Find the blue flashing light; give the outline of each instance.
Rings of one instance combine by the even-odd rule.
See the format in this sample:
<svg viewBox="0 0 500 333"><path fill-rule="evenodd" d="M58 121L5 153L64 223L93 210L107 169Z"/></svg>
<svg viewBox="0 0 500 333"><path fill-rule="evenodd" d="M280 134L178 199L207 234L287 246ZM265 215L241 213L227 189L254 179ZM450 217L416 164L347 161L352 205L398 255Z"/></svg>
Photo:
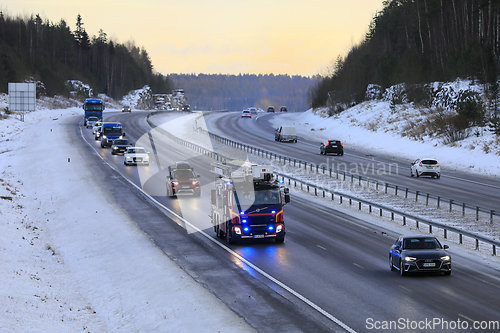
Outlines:
<svg viewBox="0 0 500 333"><path fill-rule="evenodd" d="M245 213L246 212L242 211L241 210L240 215L244 215Z"/></svg>
<svg viewBox="0 0 500 333"><path fill-rule="evenodd" d="M246 226L243 230L246 232L250 231L249 230L248 226L247 228Z"/></svg>
<svg viewBox="0 0 500 333"><path fill-rule="evenodd" d="M273 226L269 226L268 228L271 232L274 228Z"/></svg>
<svg viewBox="0 0 500 333"><path fill-rule="evenodd" d="M272 210L271 213L274 214L277 212L274 210Z"/></svg>
<svg viewBox="0 0 500 333"><path fill-rule="evenodd" d="M243 223L247 223L247 219L243 219L242 222Z"/></svg>
<svg viewBox="0 0 500 333"><path fill-rule="evenodd" d="M226 185L230 185L231 183L232 182L228 181L227 180Z"/></svg>
<svg viewBox="0 0 500 333"><path fill-rule="evenodd" d="M278 182L282 184L283 182L284 184L284 179L282 179Z"/></svg>

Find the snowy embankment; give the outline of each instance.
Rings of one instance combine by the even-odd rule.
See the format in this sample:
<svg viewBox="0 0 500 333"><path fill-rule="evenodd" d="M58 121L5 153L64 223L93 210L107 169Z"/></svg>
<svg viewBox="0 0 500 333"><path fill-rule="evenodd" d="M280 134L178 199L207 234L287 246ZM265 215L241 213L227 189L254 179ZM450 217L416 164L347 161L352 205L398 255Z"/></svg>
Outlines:
<svg viewBox="0 0 500 333"><path fill-rule="evenodd" d="M409 164L418 158L424 157L434 157L438 159L444 172L448 169L498 177L500 176L500 143L493 133L486 130L478 130L477 135L472 135L464 140L451 144L444 144L444 138L426 134L424 127L418 135L414 133L422 124L426 122L430 113L426 114L420 109L416 109L408 105L399 105L393 112L389 102L377 101L366 101L331 117L327 117L324 110L315 111L311 110L301 113L282 114L274 118L272 122L276 127L288 125L296 127L298 135L316 141L323 141L335 139L343 142L345 148L364 151L372 155L379 154L395 157L408 159Z"/></svg>
<svg viewBox="0 0 500 333"><path fill-rule="evenodd" d="M71 140L73 127L68 125L74 115L81 115L80 106L62 110L40 110L27 114L24 124L11 115L0 121L0 276L2 282L0 286L0 325L2 332L115 332L230 332L254 331L245 322L168 258L93 179L91 171Z"/></svg>

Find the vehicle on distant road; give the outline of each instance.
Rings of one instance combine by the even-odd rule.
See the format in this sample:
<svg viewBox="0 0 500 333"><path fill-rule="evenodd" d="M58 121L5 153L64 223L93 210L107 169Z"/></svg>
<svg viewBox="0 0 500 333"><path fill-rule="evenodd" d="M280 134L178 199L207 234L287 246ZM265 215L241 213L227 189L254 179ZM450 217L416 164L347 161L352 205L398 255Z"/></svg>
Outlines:
<svg viewBox="0 0 500 333"><path fill-rule="evenodd" d="M291 142L297 142L297 139L296 128L292 126L281 126L275 130L275 141L284 142L282 141Z"/></svg>
<svg viewBox="0 0 500 333"><path fill-rule="evenodd" d="M94 132L94 136L95 140L99 140L102 134L102 124L94 126L95 131Z"/></svg>
<svg viewBox="0 0 500 333"><path fill-rule="evenodd" d="M243 110L241 116L242 118L246 117L247 118L251 118L252 116L250 110Z"/></svg>
<svg viewBox="0 0 500 333"><path fill-rule="evenodd" d="M342 142L339 140L331 140L321 143L320 148L320 154L326 155L330 153L334 153L338 155L339 156L343 156L344 153L343 146Z"/></svg>
<svg viewBox="0 0 500 333"><path fill-rule="evenodd" d="M252 115L257 115L257 109L258 108L252 107L248 109Z"/></svg>
<svg viewBox="0 0 500 333"><path fill-rule="evenodd" d="M182 111L190 111L190 105L183 105L182 107Z"/></svg>
<svg viewBox="0 0 500 333"><path fill-rule="evenodd" d="M103 119L103 111L105 110L105 106L104 102L100 99L96 98L86 98L82 107L84 111L84 126L88 128L93 126L88 126L88 120L90 117L94 117L98 119L98 121L102 121Z"/></svg>
<svg viewBox="0 0 500 333"><path fill-rule="evenodd" d="M123 131L122 124L118 122L103 122L102 125L101 144L101 148L110 147L115 139L121 139L125 137L125 133Z"/></svg>
<svg viewBox="0 0 500 333"><path fill-rule="evenodd" d="M130 114L131 110L131 107L127 105L124 105L122 108L122 112L129 112Z"/></svg>
<svg viewBox="0 0 500 333"><path fill-rule="evenodd" d="M439 179L441 175L440 166L437 160L433 158L422 158L414 161L411 165L410 173L411 177L430 176L433 178L437 178Z"/></svg>
<svg viewBox="0 0 500 333"><path fill-rule="evenodd" d="M93 127L93 134L94 136L97 130L102 124L103 123L99 121L95 123Z"/></svg>
<svg viewBox="0 0 500 333"><path fill-rule="evenodd" d="M90 117L86 120L86 127L89 128L93 128L95 124L99 122L99 119L96 117L92 116Z"/></svg>
<svg viewBox="0 0 500 333"><path fill-rule="evenodd" d="M270 112L275 113L275 110L273 106L269 106L267 110L267 112Z"/></svg>
<svg viewBox="0 0 500 333"><path fill-rule="evenodd" d="M426 236L419 235L415 236L400 236L392 246L389 255L390 270L399 270L401 276L414 272L441 272L447 275L451 275L451 257L447 251L448 247L447 245L442 246L436 237L432 236Z"/></svg>
<svg viewBox="0 0 500 333"><path fill-rule="evenodd" d="M169 166L168 169L169 173L167 177L166 188L166 195L171 197L175 197L179 195L193 195L197 197L201 196L201 188L199 180L200 176L194 173L194 168L191 167L189 163L184 161L180 161L173 166Z"/></svg>
<svg viewBox="0 0 500 333"><path fill-rule="evenodd" d="M114 140L111 147L111 151L112 155L123 154L124 154L127 149L132 145L127 139L118 139Z"/></svg>
<svg viewBox="0 0 500 333"><path fill-rule="evenodd" d="M285 106L281 106L280 111L281 112L287 112L287 107Z"/></svg>
<svg viewBox="0 0 500 333"><path fill-rule="evenodd" d="M149 153L145 148L141 147L128 147L124 154L124 165L128 166L129 165L149 165Z"/></svg>

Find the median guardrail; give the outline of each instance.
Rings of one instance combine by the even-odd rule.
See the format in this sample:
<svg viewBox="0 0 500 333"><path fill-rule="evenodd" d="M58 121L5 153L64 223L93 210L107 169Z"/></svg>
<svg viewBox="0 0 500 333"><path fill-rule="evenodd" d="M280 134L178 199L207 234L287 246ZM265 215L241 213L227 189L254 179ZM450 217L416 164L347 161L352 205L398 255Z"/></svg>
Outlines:
<svg viewBox="0 0 500 333"><path fill-rule="evenodd" d="M443 230L443 235L446 240L449 232L457 233L459 239L459 243L463 244L463 238L468 237L474 240L476 250L479 250L481 242L492 246L492 254L496 256L496 247L500 246L500 242L476 233L468 231L407 213L351 195L342 192L329 189L280 173L275 173L285 184L287 179L290 187L293 181L295 187L299 186L309 194L312 188L316 197L320 192L324 198L327 192L333 201L337 197L342 205L344 199L348 199L351 206L353 202L358 202L358 209L362 210L362 205L369 206L369 213L372 213L374 208L379 210L379 213L382 218L384 212L388 212L391 216L391 220L395 220L395 216L401 216L403 225L407 225L408 220L412 220L416 223L416 228L420 230L420 224L426 224L429 228L429 233L433 233L433 228L437 228ZM205 133L215 140L235 148L239 149L267 158L283 161L296 164L305 162L295 159L291 159L269 151L243 144L237 142L211 133L197 126L197 130ZM153 123L150 119L151 115L159 114L164 112L151 112L147 117L147 121L150 126L177 143L222 163L232 159L218 153L177 137ZM387 189L390 185L386 183L374 180L377 184L382 183ZM347 173L343 173L344 179L347 179ZM354 175L350 175L352 180L354 182ZM418 201L418 192L416 197ZM405 192L409 192L407 188Z"/></svg>
<svg viewBox="0 0 500 333"><path fill-rule="evenodd" d="M426 205L429 205L430 199L435 200L437 204L437 208L440 208L443 204L449 206L449 211L458 208L462 210L462 215L465 216L467 210L472 210L474 213L478 222L480 213L488 215L491 223L494 223L494 217L500 217L500 212L448 198L416 190L404 186L389 183L372 178L359 175L355 175L345 171L339 170L326 169L324 166L320 168L317 164L285 156L263 149L244 144L212 133L200 127L196 124L198 131L206 132L212 139L232 147L238 149L263 157L273 159L285 165L288 160L289 165L297 166L300 168L304 165L304 169L310 168L311 171L315 170L318 174L320 170L325 175L334 176L338 180L340 176L345 180L350 179L351 182L358 181L359 183L365 181L369 187L372 183L378 191L381 185L387 194L391 188L396 197L401 190L405 193L405 199L410 194L415 196L415 201L426 199ZM201 114L197 119L202 116Z"/></svg>

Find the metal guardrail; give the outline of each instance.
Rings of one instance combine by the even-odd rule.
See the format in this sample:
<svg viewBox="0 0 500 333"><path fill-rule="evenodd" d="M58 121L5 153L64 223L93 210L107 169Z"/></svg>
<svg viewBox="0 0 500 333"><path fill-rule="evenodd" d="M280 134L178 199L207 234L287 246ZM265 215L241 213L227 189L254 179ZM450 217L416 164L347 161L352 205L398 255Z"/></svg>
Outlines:
<svg viewBox="0 0 500 333"><path fill-rule="evenodd" d="M344 197L348 199L351 206L353 201L358 203L358 209L361 210L363 204L369 207L369 212L372 213L373 208L378 209L382 217L385 210L391 214L391 220L394 220L396 215L402 217L403 225L407 225L407 219L415 221L417 230L420 228L420 222L429 226L429 233L432 233L433 228L443 229L444 239L448 239L448 232L455 232L459 237L459 243L463 245L463 236L468 237L475 240L475 249L479 250L480 241L492 246L492 254L496 256L496 247L500 246L500 242L475 233L464 230L410 214L379 204L347 194L341 192L335 191L280 173L275 173L281 178L284 183L287 178L289 186L294 181L294 187L300 184L302 191L306 186L306 190L309 194L311 189L314 189L316 197L319 190L325 198L328 192L331 196L331 201L338 197L342 205ZM222 163L231 159L218 153L179 138L167 131L159 127L150 120L151 115L163 113L163 112L151 112L147 117L147 121L150 126L177 143L187 147ZM287 160L282 156L262 149L249 146L218 136L200 128L197 126L198 131L206 133L222 143L253 153L257 153L258 156L273 158ZM296 163L296 159L287 158L290 164L292 160ZM346 173L343 173L344 179L346 178ZM387 183L377 182L384 184L388 187ZM354 175L350 175L352 180Z"/></svg>
<svg viewBox="0 0 500 333"><path fill-rule="evenodd" d="M380 185L385 188L386 195L391 188L397 197L399 191L404 191L406 199L409 194L414 194L416 202L421 198L425 198L427 206L430 199L435 200L439 209L443 203L449 205L449 211L453 211L453 207L457 207L462 210L462 215L465 216L466 209L473 210L476 215L476 221L478 221L480 213L489 215L490 223L494 223L494 216L500 217L500 212L463 202L416 190L400 185L393 184L368 177L358 175L354 175L344 171L338 170L327 169L323 166L321 169L317 164L277 154L273 152L248 145L243 144L227 138L214 134L199 127L196 122L197 129L206 133L213 139L217 141L237 149L243 150L258 156L274 159L284 164L288 161L289 165L293 164L294 168L298 164L299 169L303 165L305 170L309 167L312 172L314 168L318 174L320 170L325 174L333 177L334 172L336 179L339 179L339 173L343 179L350 178L352 184L356 179L358 182L365 181L369 186L372 182L378 191ZM201 114L197 119L202 116Z"/></svg>

